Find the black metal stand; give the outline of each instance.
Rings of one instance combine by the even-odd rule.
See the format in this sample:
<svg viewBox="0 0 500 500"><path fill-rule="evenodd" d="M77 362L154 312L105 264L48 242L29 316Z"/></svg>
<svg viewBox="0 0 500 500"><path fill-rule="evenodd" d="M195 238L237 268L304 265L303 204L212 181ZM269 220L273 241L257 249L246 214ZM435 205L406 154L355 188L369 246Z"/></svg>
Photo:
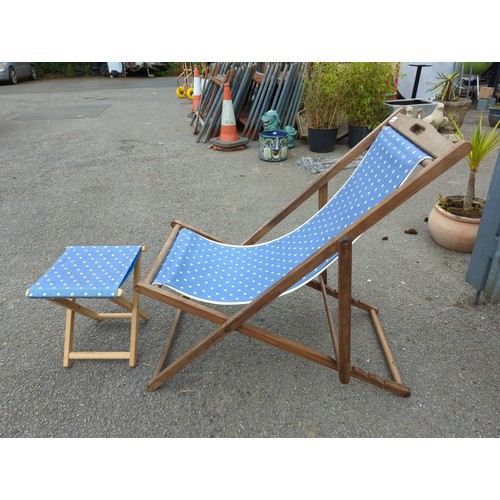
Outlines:
<svg viewBox="0 0 500 500"><path fill-rule="evenodd" d="M429 64L409 64L409 66L415 67L417 68L415 77L414 84L411 96L412 99L416 97L419 83L421 75L422 69L424 67L430 67L433 65Z"/></svg>

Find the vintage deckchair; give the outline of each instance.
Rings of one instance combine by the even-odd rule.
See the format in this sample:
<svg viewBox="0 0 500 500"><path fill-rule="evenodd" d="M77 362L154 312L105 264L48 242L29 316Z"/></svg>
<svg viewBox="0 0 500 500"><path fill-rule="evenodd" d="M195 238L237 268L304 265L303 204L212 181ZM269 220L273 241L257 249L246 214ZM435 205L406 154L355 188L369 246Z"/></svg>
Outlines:
<svg viewBox="0 0 500 500"><path fill-rule="evenodd" d="M465 142L453 143L440 135L433 127L422 121L405 116L404 111L398 110L321 176L295 200L240 245L230 245L213 236L177 221L172 222L172 231L148 275L134 287L138 292L178 309L153 377L146 386L149 391L155 390L233 331L238 332L338 371L340 383L348 383L354 377L402 396L410 396L410 390L402 381L378 319L378 308L353 298L351 294L352 242L392 211L466 155L471 147ZM324 353L249 323L254 315L280 296L306 284L322 293L333 345L331 353ZM369 313L393 378L384 378L351 365L351 309L352 305ZM165 366L182 310L218 324L214 330L179 357ZM258 243L265 235L315 193L319 195L319 211L305 223L290 233L273 240ZM339 191L328 201L328 182L367 149L362 161ZM326 284L326 268L338 259L338 290ZM230 316L204 304L241 304L241 308ZM335 330L333 317L327 301L329 296L338 299L338 335ZM424 168L407 180L418 163L423 163Z"/></svg>

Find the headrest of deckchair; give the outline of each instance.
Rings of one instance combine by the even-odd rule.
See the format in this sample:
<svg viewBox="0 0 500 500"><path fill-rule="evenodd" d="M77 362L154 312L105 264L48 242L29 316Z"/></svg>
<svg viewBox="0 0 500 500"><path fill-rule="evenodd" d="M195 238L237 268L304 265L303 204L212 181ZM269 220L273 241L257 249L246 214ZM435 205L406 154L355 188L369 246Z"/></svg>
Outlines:
<svg viewBox="0 0 500 500"><path fill-rule="evenodd" d="M452 142L443 136L430 124L419 119L409 117L399 112L389 120L388 124L406 138L422 150L435 158L442 155L446 154L452 150L454 146Z"/></svg>

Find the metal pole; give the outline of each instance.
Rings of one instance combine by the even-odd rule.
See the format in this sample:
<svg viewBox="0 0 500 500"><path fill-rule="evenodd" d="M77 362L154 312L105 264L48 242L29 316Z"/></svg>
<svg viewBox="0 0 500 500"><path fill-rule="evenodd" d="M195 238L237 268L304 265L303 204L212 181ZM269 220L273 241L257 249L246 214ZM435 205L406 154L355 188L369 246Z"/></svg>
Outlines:
<svg viewBox="0 0 500 500"><path fill-rule="evenodd" d="M262 102L260 111L257 115L257 119L255 123L255 127L251 138L256 139L260 130L261 124L260 119L263 114L268 110L269 103L273 94L275 90L276 83L279 77L280 65L276 64L273 71L268 87L264 95L264 98Z"/></svg>
<svg viewBox="0 0 500 500"><path fill-rule="evenodd" d="M270 79L270 73L267 67L262 83L261 83L258 90L253 105L252 105L247 123L243 131L243 136L250 137L252 134L252 127L255 121L255 118L258 114L265 90L266 90Z"/></svg>

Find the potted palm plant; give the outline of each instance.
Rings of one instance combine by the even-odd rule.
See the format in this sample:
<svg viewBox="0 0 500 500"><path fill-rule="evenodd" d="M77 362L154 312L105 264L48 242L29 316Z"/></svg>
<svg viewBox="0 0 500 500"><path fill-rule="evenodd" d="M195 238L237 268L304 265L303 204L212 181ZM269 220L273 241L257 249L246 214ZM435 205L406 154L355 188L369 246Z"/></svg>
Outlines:
<svg viewBox="0 0 500 500"><path fill-rule="evenodd" d="M347 89L346 73L347 69L347 63L335 62L313 62L306 74L302 98L307 120L309 149L314 152L329 152L335 149L338 130L340 123L344 117L344 108Z"/></svg>
<svg viewBox="0 0 500 500"><path fill-rule="evenodd" d="M476 197L475 188L476 175L481 164L487 156L500 149L500 131L498 122L493 128L484 130L482 124L483 118L481 113L477 126L473 128L470 140L472 148L467 157L469 169L469 175L465 195L447 196L440 196L429 215L428 222L429 231L437 243L446 248L460 252L471 253L474 246L485 202L483 198ZM464 140L464 135L452 117L452 122L455 127L455 136L457 140Z"/></svg>
<svg viewBox="0 0 500 500"><path fill-rule="evenodd" d="M443 112L444 117L448 118L448 124L438 130L443 133L452 134L455 132L453 124L454 121L458 127L461 127L468 108L472 102L471 99L460 97L460 73L454 72L447 74L439 72L435 81L429 85L429 91L437 91L434 101L443 103L444 107Z"/></svg>
<svg viewBox="0 0 500 500"><path fill-rule="evenodd" d="M395 65L390 62L352 62L348 64L347 73L348 86L345 104L345 108L348 125L348 145L352 148L385 118L388 113L387 107L384 103L389 97L397 94L395 79Z"/></svg>

